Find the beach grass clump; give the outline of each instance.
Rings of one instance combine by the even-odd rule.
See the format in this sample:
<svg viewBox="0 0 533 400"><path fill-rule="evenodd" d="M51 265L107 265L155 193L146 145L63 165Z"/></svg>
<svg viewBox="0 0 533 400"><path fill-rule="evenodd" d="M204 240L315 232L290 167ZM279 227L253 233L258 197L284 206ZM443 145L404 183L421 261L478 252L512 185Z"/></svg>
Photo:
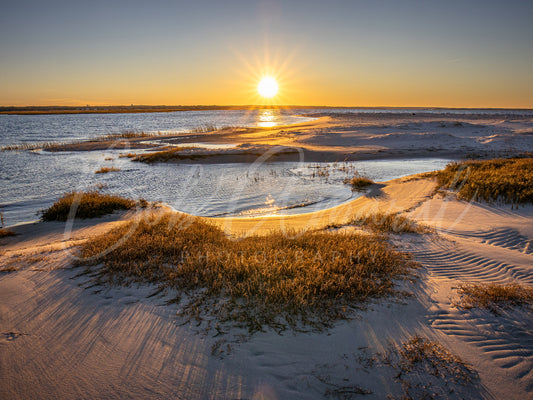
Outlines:
<svg viewBox="0 0 533 400"><path fill-rule="evenodd" d="M125 132L115 133L109 134L92 138L89 140L96 141L111 141L121 139L129 139L142 138L162 136L167 135L160 132L149 132L149 133L142 131L143 132L129 131L123 131Z"/></svg>
<svg viewBox="0 0 533 400"><path fill-rule="evenodd" d="M424 233L428 229L420 225L415 221L407 216L401 215L399 213L379 211L375 213L357 217L351 221L351 225L357 225L365 227L376 232L385 233L385 232L404 233Z"/></svg>
<svg viewBox="0 0 533 400"><path fill-rule="evenodd" d="M189 130L189 133L194 134L199 134L215 132L227 131L232 130L243 129L247 129L247 128L237 125L227 125L221 126L219 127L213 124L207 124L199 126L193 128Z"/></svg>
<svg viewBox="0 0 533 400"><path fill-rule="evenodd" d="M129 158L131 159L137 157L137 155L138 154L134 153L128 152L130 153L121 154L117 157L122 158Z"/></svg>
<svg viewBox="0 0 533 400"><path fill-rule="evenodd" d="M474 160L449 163L444 170L438 172L437 176L438 188L457 191L458 197L467 200L483 200L488 202L501 201L517 204L533 203L533 158L528 156L523 158L495 159L482 161Z"/></svg>
<svg viewBox="0 0 533 400"><path fill-rule="evenodd" d="M129 210L137 207L137 205L144 207L148 206L146 200L142 200L137 201L117 195L102 193L97 190L86 190L88 191L70 192L66 193L51 206L43 211L41 217L43 221L65 221L70 217L71 209L73 213L72 217L81 218L81 219L94 218L109 214L119 210Z"/></svg>
<svg viewBox="0 0 533 400"><path fill-rule="evenodd" d="M357 175L351 178L347 178L344 180L344 184L346 184L350 185L353 191L361 191L365 189L369 186L375 183L374 182L374 181L367 177L359 174L355 174Z"/></svg>
<svg viewBox="0 0 533 400"><path fill-rule="evenodd" d="M461 398L462 387L472 384L478 376L473 367L451 352L438 342L415 335L398 345L392 344L386 349L386 353L381 357L384 364L393 368L398 372L394 379L402 385L403 393L399 400L447 398L452 393L457 393L457 398ZM397 397L389 396L392 400Z"/></svg>
<svg viewBox="0 0 533 400"><path fill-rule="evenodd" d="M12 151L35 150L40 149L53 152L62 151L86 151L102 149L112 145L113 142L124 141L134 146L136 139L140 139L154 137L172 136L175 134L163 132L141 132L127 131L119 133L114 133L90 138L82 140L47 142L42 142L26 143L15 145L8 145L0 147L0 151Z"/></svg>
<svg viewBox="0 0 533 400"><path fill-rule="evenodd" d="M0 228L0 238L8 237L17 235L16 234L16 233L6 228Z"/></svg>
<svg viewBox="0 0 533 400"><path fill-rule="evenodd" d="M408 254L398 252L380 235L342 234L337 235L325 232L301 232L290 237L280 232L273 232L263 236L251 236L237 240L226 236L221 229L198 218L166 214L139 222L132 233L132 222L86 242L82 245L80 253L81 264L88 265L98 283L128 284L134 282L155 283L163 290L172 289L176 296L175 302L180 304L180 316L186 320L214 320L218 323L227 323L247 330L250 334L268 327L281 331L290 327L296 329L305 326L320 329L330 326L336 320L346 318L356 309L369 300L400 294L395 285L396 280L409 278L416 266ZM114 251L105 251L116 243Z"/></svg>
<svg viewBox="0 0 533 400"><path fill-rule="evenodd" d="M481 308L488 309L493 312L497 312L499 308L505 308L528 305L533 305L533 287L524 286L517 283L507 284L487 283L461 283L457 289L460 299L454 305L462 309Z"/></svg>
<svg viewBox="0 0 533 400"><path fill-rule="evenodd" d="M417 370L426 372L439 378L450 378L455 381L460 382L471 382L473 369L459 357L452 353L439 343L429 339L414 335L400 345L389 349L388 358L389 362L405 374Z"/></svg>
<svg viewBox="0 0 533 400"><path fill-rule="evenodd" d="M206 124L204 125L198 126L193 128L189 130L189 133L198 134L212 132L214 132L218 130L217 126L212 124Z"/></svg>
<svg viewBox="0 0 533 400"><path fill-rule="evenodd" d="M164 150L141 154L137 154L133 157L129 157L134 161L148 163L163 162L167 162L171 160L178 160L184 157L179 153L185 148L179 147L175 147L173 148ZM201 156L190 155L188 158L200 157Z"/></svg>
<svg viewBox="0 0 533 400"><path fill-rule="evenodd" d="M361 227L377 233L427 233L430 229L419 224L414 220L406 216L393 212L378 211L378 212L361 215L356 216L348 222L343 224L331 224L326 227L326 229L337 228L353 225Z"/></svg>
<svg viewBox="0 0 533 400"><path fill-rule="evenodd" d="M120 168L112 167L102 167L94 172L97 174L100 174L112 172L120 171Z"/></svg>
<svg viewBox="0 0 533 400"><path fill-rule="evenodd" d="M34 142L32 143L26 143L15 145L8 145L0 147L0 151L19 151L36 150L40 149L47 150L55 146L59 146L63 144L60 142Z"/></svg>

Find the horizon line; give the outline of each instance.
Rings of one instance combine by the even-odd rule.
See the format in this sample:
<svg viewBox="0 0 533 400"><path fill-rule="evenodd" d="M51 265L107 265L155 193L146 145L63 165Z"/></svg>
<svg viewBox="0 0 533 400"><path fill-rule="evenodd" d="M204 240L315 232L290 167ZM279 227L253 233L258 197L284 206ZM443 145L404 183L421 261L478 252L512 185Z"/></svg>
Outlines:
<svg viewBox="0 0 533 400"><path fill-rule="evenodd" d="M472 110L533 110L533 107L497 107L475 106L462 107L454 106L400 106L382 105L378 106L358 105L316 105L280 104L254 104L232 105L208 104L201 104L185 105L179 104L175 105L163 104L132 104L128 105L124 104L106 105L90 105L92 104L80 105L0 105L0 111L19 110L37 110L41 109L68 110L84 110L88 111L98 109L119 109L152 108L181 108L185 109L200 108L207 108L211 107L216 108L348 108L371 109L442 109L457 110L461 109Z"/></svg>

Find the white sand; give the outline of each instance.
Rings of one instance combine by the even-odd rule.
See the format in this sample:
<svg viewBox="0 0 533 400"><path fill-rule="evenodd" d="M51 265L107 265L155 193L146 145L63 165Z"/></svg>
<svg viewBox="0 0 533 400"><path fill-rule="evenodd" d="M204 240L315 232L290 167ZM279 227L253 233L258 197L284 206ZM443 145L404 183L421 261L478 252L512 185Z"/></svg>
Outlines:
<svg viewBox="0 0 533 400"><path fill-rule="evenodd" d="M370 366L361 361L362 356L385 350L389 341L400 342L415 334L438 341L473 365L481 377L471 386L458 389L447 398L469 398L524 399L533 397L533 316L520 308L496 316L484 310L460 311L450 306L458 281L515 282L533 285L533 206L513 210L508 206L495 207L430 196L432 184L426 180L403 182L396 180L381 189L381 196L364 198L317 215L271 218L259 229L254 229L258 220L246 219L220 222L227 229L240 233L294 224L300 227L321 226L323 222L337 221L363 208L410 209L410 215L436 228L436 233L421 235L392 235L399 247L413 252L423 265L418 284L405 286L416 295L402 303L385 301L374 304L355 319L339 323L327 333L260 332L244 343L237 343L233 334L214 337L213 332L202 334L196 326L179 326L175 307L166 305L161 297L146 298L155 289L148 287L114 288L90 287L87 276L75 277L82 270L70 267L73 247L87 238L121 223L117 216L76 224L70 237L64 238L62 223L40 223L15 227L20 236L1 239L0 266L13 266L16 272L0 273L0 399L140 398L229 399L302 399L341 398L356 386L373 392L364 398L383 399L389 394L400 396L402 392L393 369L380 365ZM210 351L216 343L222 344L214 356Z"/></svg>
<svg viewBox="0 0 533 400"><path fill-rule="evenodd" d="M164 137L150 142L173 145L192 143L231 144L237 146L228 149L218 148L212 149L198 148L181 150L181 158L173 161L181 163L214 163L255 162L258 154L270 152L268 161L306 161L310 162L425 157L458 158L474 154L496 156L533 150L533 119L528 116L508 116L504 119L495 116L418 113L412 114L327 114L309 114L320 118L315 121L267 129L240 128L223 130L206 134ZM94 148L94 144L83 143L68 147L72 150ZM128 147L134 148L138 139L123 142ZM99 146L107 147L110 143L100 142Z"/></svg>

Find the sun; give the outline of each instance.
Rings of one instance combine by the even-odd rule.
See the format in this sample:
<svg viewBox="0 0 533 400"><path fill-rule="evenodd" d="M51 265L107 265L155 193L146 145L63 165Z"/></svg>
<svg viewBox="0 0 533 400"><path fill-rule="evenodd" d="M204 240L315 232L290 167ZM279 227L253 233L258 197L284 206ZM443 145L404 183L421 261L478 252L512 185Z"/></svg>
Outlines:
<svg viewBox="0 0 533 400"><path fill-rule="evenodd" d="M266 98L271 98L275 96L277 94L278 90L278 86L277 82L273 77L269 76L264 76L261 80L258 85L257 89L260 95Z"/></svg>

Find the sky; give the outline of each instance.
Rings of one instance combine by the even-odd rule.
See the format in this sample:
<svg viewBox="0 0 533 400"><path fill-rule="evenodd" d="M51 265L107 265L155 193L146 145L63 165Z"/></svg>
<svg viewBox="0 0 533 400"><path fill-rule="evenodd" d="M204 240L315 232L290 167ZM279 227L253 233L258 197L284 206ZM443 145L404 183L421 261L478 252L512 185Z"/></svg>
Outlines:
<svg viewBox="0 0 533 400"><path fill-rule="evenodd" d="M284 104L291 105L533 108L533 1L455 0L446 1L312 0L283 0L107 1L17 1L3 2L0 14L0 105L212 105ZM256 90L258 81L264 74L277 78L280 91L272 100L261 99Z"/></svg>

